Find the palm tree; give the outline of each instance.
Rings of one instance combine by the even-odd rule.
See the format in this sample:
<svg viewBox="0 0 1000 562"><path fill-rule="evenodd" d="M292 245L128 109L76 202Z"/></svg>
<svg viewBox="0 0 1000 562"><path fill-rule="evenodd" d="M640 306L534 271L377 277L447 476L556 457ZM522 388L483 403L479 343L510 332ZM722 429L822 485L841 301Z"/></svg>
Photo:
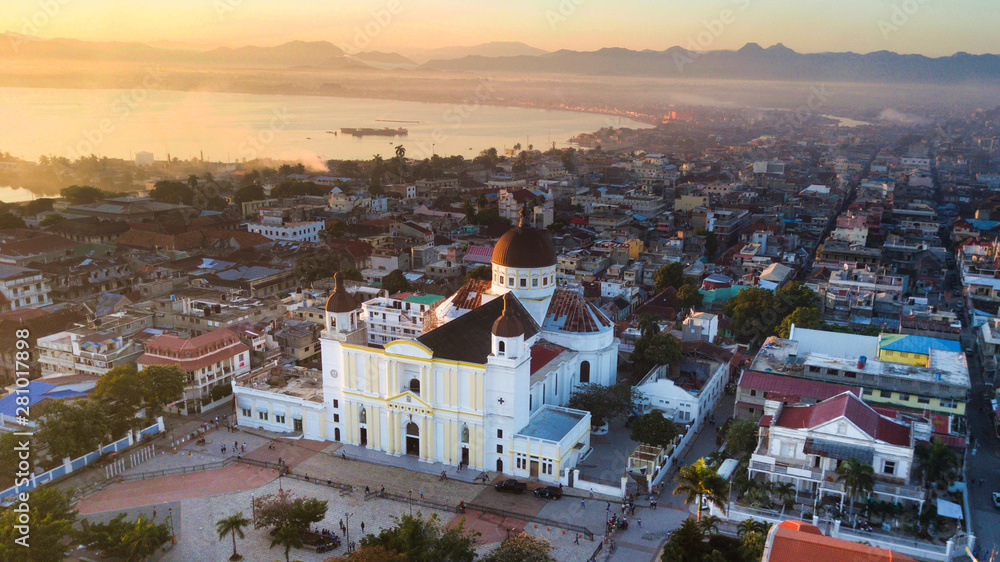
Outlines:
<svg viewBox="0 0 1000 562"><path fill-rule="evenodd" d="M949 481L959 468L959 459L949 447L937 441L929 445L921 444L916 447L914 453L915 469L920 476L922 486L926 487L930 484L936 484Z"/></svg>
<svg viewBox="0 0 1000 562"><path fill-rule="evenodd" d="M286 562L290 562L290 552L291 548L300 548L303 544L299 529L293 526L283 526L277 530L273 537L269 549L279 545L283 546Z"/></svg>
<svg viewBox="0 0 1000 562"><path fill-rule="evenodd" d="M795 490L794 485L788 482L777 483L773 490L779 501L784 504L788 499L794 498L795 494Z"/></svg>
<svg viewBox="0 0 1000 562"><path fill-rule="evenodd" d="M719 525L722 520L719 516L710 515L703 518L699 523L702 529L705 534L714 534L718 533Z"/></svg>
<svg viewBox="0 0 1000 562"><path fill-rule="evenodd" d="M397 160L398 170L400 181L403 181L403 168L406 151L405 147L402 145L397 145L395 148L395 159Z"/></svg>
<svg viewBox="0 0 1000 562"><path fill-rule="evenodd" d="M749 533L759 533L766 536L772 524L750 519L746 519L737 525L737 534L740 538Z"/></svg>
<svg viewBox="0 0 1000 562"><path fill-rule="evenodd" d="M719 451L715 451L709 454L705 457L706 463L716 469L728 458L726 453L720 449Z"/></svg>
<svg viewBox="0 0 1000 562"><path fill-rule="evenodd" d="M190 174L188 180L188 184L191 189L193 189L197 188L199 180L197 176L198 175Z"/></svg>
<svg viewBox="0 0 1000 562"><path fill-rule="evenodd" d="M245 517L242 511L241 511L217 521L216 528L220 541L224 539L227 535L231 535L233 544L233 553L229 559L234 561L242 559L242 556L237 553L236 548L236 538L238 535L240 539L244 539L245 535L243 529L251 524L251 521Z"/></svg>
<svg viewBox="0 0 1000 562"><path fill-rule="evenodd" d="M843 483L850 496L850 506L853 511L855 497L871 491L874 483L874 471L872 465L853 459L849 459L836 468L838 474L837 481Z"/></svg>
<svg viewBox="0 0 1000 562"><path fill-rule="evenodd" d="M685 504L689 504L693 501L697 501L697 521L701 522L701 509L704 499L721 509L726 507L726 481L720 477L716 471L705 464L705 459L701 458L691 465L681 468L676 477L678 483L672 494L686 494Z"/></svg>

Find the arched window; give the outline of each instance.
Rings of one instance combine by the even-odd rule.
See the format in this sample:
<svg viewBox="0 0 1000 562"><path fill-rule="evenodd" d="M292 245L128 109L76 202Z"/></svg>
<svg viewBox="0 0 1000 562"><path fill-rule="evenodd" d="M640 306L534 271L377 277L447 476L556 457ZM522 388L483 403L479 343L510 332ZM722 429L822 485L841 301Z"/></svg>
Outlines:
<svg viewBox="0 0 1000 562"><path fill-rule="evenodd" d="M461 442L466 444L469 443L470 437L470 433L469 429L467 425L464 425L462 429Z"/></svg>
<svg viewBox="0 0 1000 562"><path fill-rule="evenodd" d="M409 381L409 390L413 393L419 395L420 391L420 382L418 378L414 378Z"/></svg>
<svg viewBox="0 0 1000 562"><path fill-rule="evenodd" d="M580 383L590 383L590 365L589 361L583 361L580 365Z"/></svg>
<svg viewBox="0 0 1000 562"><path fill-rule="evenodd" d="M359 423L362 424L366 424L367 422L367 413L366 408L362 407L359 412Z"/></svg>
<svg viewBox="0 0 1000 562"><path fill-rule="evenodd" d="M503 341L499 341L498 344L498 349L499 355L503 355L505 352L505 342Z"/></svg>

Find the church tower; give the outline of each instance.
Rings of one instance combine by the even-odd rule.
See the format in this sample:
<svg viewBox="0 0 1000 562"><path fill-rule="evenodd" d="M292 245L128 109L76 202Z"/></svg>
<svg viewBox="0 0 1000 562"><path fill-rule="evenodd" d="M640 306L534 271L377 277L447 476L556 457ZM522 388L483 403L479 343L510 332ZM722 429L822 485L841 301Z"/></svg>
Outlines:
<svg viewBox="0 0 1000 562"><path fill-rule="evenodd" d="M512 292L540 326L542 324L556 286L556 253L547 231L527 226L527 207L522 210L519 226L509 230L498 240L492 255L492 292L498 294Z"/></svg>
<svg viewBox="0 0 1000 562"><path fill-rule="evenodd" d="M512 470L511 442L514 434L528 423L530 407L530 352L525 342L525 329L523 323L515 314L516 303L512 292L503 295L503 314L494 321L491 331L491 353L488 357L484 386L484 409L485 465L488 470L495 470L499 472Z"/></svg>
<svg viewBox="0 0 1000 562"><path fill-rule="evenodd" d="M327 408L327 438L337 441L346 440L345 426L338 420L343 420L343 391L347 375L342 344L349 343L364 345L366 338L365 330L359 319L360 312L353 297L346 291L341 273L335 273L335 288L326 301L325 310L325 327L320 336L323 376L323 387L324 401Z"/></svg>

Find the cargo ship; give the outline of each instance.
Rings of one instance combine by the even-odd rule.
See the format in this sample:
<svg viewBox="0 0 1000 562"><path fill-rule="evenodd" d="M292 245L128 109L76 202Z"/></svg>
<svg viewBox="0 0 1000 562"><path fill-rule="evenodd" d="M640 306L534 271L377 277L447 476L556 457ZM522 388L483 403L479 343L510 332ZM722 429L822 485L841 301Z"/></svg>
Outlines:
<svg viewBox="0 0 1000 562"><path fill-rule="evenodd" d="M398 128L394 129L386 127L384 128L341 128L340 133L358 137L367 136L408 136L408 130L404 128Z"/></svg>

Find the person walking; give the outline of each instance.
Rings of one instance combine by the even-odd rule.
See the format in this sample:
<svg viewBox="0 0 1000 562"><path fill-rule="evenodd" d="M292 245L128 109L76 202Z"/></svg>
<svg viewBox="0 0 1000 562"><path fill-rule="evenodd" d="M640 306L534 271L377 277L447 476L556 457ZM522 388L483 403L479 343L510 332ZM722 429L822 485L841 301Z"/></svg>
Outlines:
<svg viewBox="0 0 1000 562"><path fill-rule="evenodd" d="M578 545L580 544L579 541L580 535L578 532L575 537L574 544Z"/></svg>
<svg viewBox="0 0 1000 562"><path fill-rule="evenodd" d="M362 521L360 525L361 531L363 535L365 531L365 523Z"/></svg>
<svg viewBox="0 0 1000 562"><path fill-rule="evenodd" d="M584 509L585 507L585 500L583 499L581 499L581 509Z"/></svg>
<svg viewBox="0 0 1000 562"><path fill-rule="evenodd" d="M641 528L642 521L640 516L640 518L637 518L637 527Z"/></svg>
<svg viewBox="0 0 1000 562"><path fill-rule="evenodd" d="M420 497L422 501L424 498L424 493L422 489L420 491Z"/></svg>

